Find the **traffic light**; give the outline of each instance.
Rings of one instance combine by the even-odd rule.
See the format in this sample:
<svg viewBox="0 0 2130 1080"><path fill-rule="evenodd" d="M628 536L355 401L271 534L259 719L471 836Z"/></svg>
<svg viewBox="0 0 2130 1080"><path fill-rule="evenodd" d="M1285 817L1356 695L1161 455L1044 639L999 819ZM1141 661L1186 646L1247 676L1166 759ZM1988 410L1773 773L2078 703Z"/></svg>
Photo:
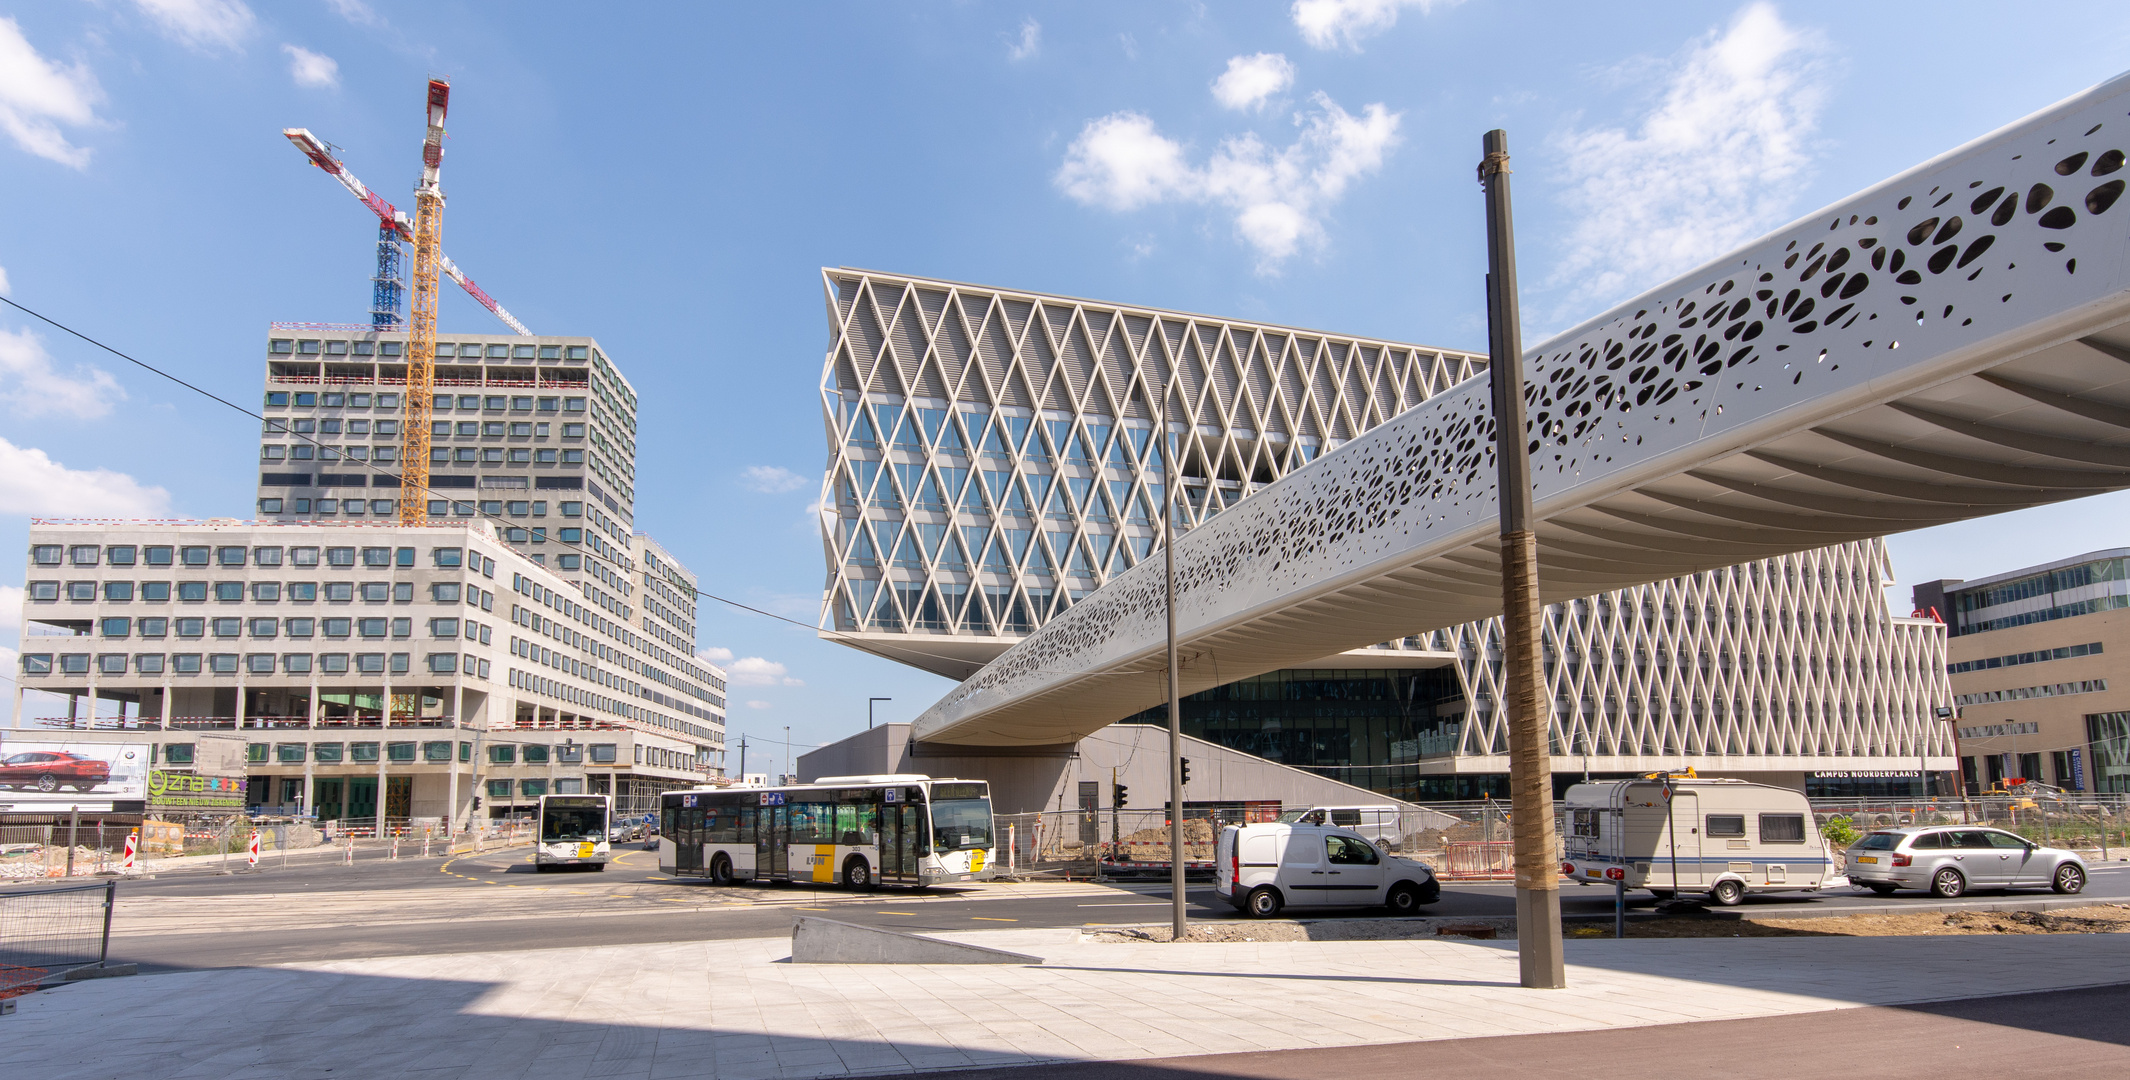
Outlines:
<svg viewBox="0 0 2130 1080"><path fill-rule="evenodd" d="M1183 784L1188 784L1190 780L1190 760L1186 757L1181 759L1181 780Z"/></svg>
<svg viewBox="0 0 2130 1080"><path fill-rule="evenodd" d="M475 794L472 798L471 808L476 811L480 809L482 804L482 796Z"/></svg>
<svg viewBox="0 0 2130 1080"><path fill-rule="evenodd" d="M1113 787L1113 793L1112 804L1114 808L1122 808L1126 806L1128 801L1128 786L1117 782Z"/></svg>

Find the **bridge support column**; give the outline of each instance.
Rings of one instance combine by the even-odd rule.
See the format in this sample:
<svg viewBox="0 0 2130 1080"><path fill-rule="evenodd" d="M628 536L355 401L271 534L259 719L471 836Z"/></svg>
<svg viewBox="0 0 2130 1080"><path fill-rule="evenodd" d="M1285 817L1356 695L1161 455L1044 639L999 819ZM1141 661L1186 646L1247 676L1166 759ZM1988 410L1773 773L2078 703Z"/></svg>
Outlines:
<svg viewBox="0 0 2130 1080"><path fill-rule="evenodd" d="M1531 529L1532 499L1522 374L1522 354L1506 134L1498 128L1485 134L1478 178L1484 187L1489 248L1488 307L1490 330L1490 373L1498 475L1504 620L1502 705L1509 741L1521 985L1530 988L1565 987L1556 849L1551 794L1548 705L1540 670L1540 603L1536 533Z"/></svg>

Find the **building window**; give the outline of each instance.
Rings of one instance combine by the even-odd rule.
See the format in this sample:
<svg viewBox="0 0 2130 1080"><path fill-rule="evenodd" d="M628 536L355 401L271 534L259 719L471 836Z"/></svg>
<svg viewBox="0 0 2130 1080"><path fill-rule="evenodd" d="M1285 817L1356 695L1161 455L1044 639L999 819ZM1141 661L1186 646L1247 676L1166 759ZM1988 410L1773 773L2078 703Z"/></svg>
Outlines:
<svg viewBox="0 0 2130 1080"><path fill-rule="evenodd" d="M412 763L416 756L416 744L412 742L392 742L387 744L388 761L394 763Z"/></svg>
<svg viewBox="0 0 2130 1080"><path fill-rule="evenodd" d="M319 654L317 658L320 672L330 674L345 674L348 670L348 654L342 653Z"/></svg>
<svg viewBox="0 0 2130 1080"><path fill-rule="evenodd" d="M291 675L306 674L310 672L312 667L312 659L309 653L289 653L283 655L283 671Z"/></svg>
<svg viewBox="0 0 2130 1080"><path fill-rule="evenodd" d="M374 763L378 761L379 755L379 744L375 742L353 742L348 744L349 752L349 761L357 763Z"/></svg>
<svg viewBox="0 0 2130 1080"><path fill-rule="evenodd" d="M280 514L284 512L284 500L280 498L263 498L259 500L259 511L264 514Z"/></svg>
<svg viewBox="0 0 2130 1080"><path fill-rule="evenodd" d="M250 635L254 638L271 639L277 636L279 619L270 617L251 618L249 629Z"/></svg>
<svg viewBox="0 0 2130 1080"><path fill-rule="evenodd" d="M235 654L209 654L209 670L214 674L236 674L239 669L239 657Z"/></svg>
<svg viewBox="0 0 2130 1080"><path fill-rule="evenodd" d="M163 746L164 764L175 766L183 765L188 766L196 763L195 744L174 743Z"/></svg>
<svg viewBox="0 0 2130 1080"><path fill-rule="evenodd" d="M252 597L255 602L269 603L278 602L281 596L282 584L275 582L257 582L252 585Z"/></svg>
<svg viewBox="0 0 2130 1080"><path fill-rule="evenodd" d="M104 583L104 599L108 602L127 602L133 599L134 584L130 582L113 581Z"/></svg>
<svg viewBox="0 0 2130 1080"><path fill-rule="evenodd" d="M522 748L524 762L529 765L538 764L544 765L549 763L551 758L550 747L543 745L527 745Z"/></svg>
<svg viewBox="0 0 2130 1080"><path fill-rule="evenodd" d="M436 583L431 585L432 601L442 603L455 603L460 599L461 587L458 583Z"/></svg>
<svg viewBox="0 0 2130 1080"><path fill-rule="evenodd" d="M171 659L172 672L179 674L200 674L202 659L201 654L172 654Z"/></svg>
<svg viewBox="0 0 2130 1080"><path fill-rule="evenodd" d="M547 794L547 782L543 779L525 779L520 782L520 794L526 797L535 798Z"/></svg>
<svg viewBox="0 0 2130 1080"><path fill-rule="evenodd" d="M124 675L127 668L127 658L125 654L102 654L97 657L98 672L107 675Z"/></svg>
<svg viewBox="0 0 2130 1080"><path fill-rule="evenodd" d="M329 582L324 586L325 599L329 602L352 602L354 594L354 588L352 583L344 582Z"/></svg>
<svg viewBox="0 0 2130 1080"><path fill-rule="evenodd" d="M451 759L452 744L448 741L426 741L422 744L423 760L430 763L448 763Z"/></svg>
<svg viewBox="0 0 2130 1080"><path fill-rule="evenodd" d="M584 782L582 778L572 777L562 777L555 780L555 790L557 794L582 794Z"/></svg>
<svg viewBox="0 0 2130 1080"><path fill-rule="evenodd" d="M435 566L442 568L457 568L463 566L463 548L432 548L432 558Z"/></svg>
<svg viewBox="0 0 2130 1080"><path fill-rule="evenodd" d="M318 585L313 582L292 582L287 584L288 596L291 601L302 603L315 602L318 597Z"/></svg>
<svg viewBox="0 0 2130 1080"><path fill-rule="evenodd" d="M183 565L202 567L209 565L210 551L207 546L188 546L180 549L179 556Z"/></svg>
<svg viewBox="0 0 2130 1080"><path fill-rule="evenodd" d="M405 653L394 653L390 655L390 671L394 674L408 674L411 670L411 654Z"/></svg>
<svg viewBox="0 0 2130 1080"><path fill-rule="evenodd" d="M515 764L516 758L516 747L508 744L490 745L488 759L491 764L510 765Z"/></svg>
<svg viewBox="0 0 2130 1080"><path fill-rule="evenodd" d="M203 618L195 617L182 617L175 620L177 635L182 638L198 638L204 636L206 622Z"/></svg>
<svg viewBox="0 0 2130 1080"><path fill-rule="evenodd" d="M272 675L275 670L275 655L268 653L246 654L246 668L249 673L259 675Z"/></svg>
<svg viewBox="0 0 2130 1080"><path fill-rule="evenodd" d="M314 761L321 764L337 764L343 761L345 750L344 744L337 742L320 742L312 745L312 756Z"/></svg>
<svg viewBox="0 0 2130 1080"><path fill-rule="evenodd" d="M242 582L218 582L214 584L215 599L220 602L239 602L243 601L244 586Z"/></svg>
<svg viewBox="0 0 2130 1080"><path fill-rule="evenodd" d="M569 449L561 451L561 456L563 464L582 464L585 458L584 451L577 449Z"/></svg>
<svg viewBox="0 0 2130 1080"><path fill-rule="evenodd" d="M235 638L241 635L243 619L235 617L219 617L212 620L213 635L218 638Z"/></svg>
<svg viewBox="0 0 2130 1080"><path fill-rule="evenodd" d="M105 638L115 638L122 639L129 636L131 628L131 619L124 617L108 617L100 620L100 633Z"/></svg>
<svg viewBox="0 0 2130 1080"><path fill-rule="evenodd" d="M143 601L154 602L168 602L171 597L171 584L167 582L141 582L140 587L140 596Z"/></svg>
<svg viewBox="0 0 2130 1080"><path fill-rule="evenodd" d="M617 744L591 744L589 748L591 764L615 764L618 759Z"/></svg>
<svg viewBox="0 0 2130 1080"><path fill-rule="evenodd" d="M513 783L508 779L486 781L487 793L489 797L499 799L506 799L510 797Z"/></svg>
<svg viewBox="0 0 2130 1080"><path fill-rule="evenodd" d="M145 675L159 675L164 671L165 663L163 654L155 653L144 653L135 655L135 669L138 674Z"/></svg>
<svg viewBox="0 0 2130 1080"><path fill-rule="evenodd" d="M207 597L207 582L178 582L178 600L185 602L204 602Z"/></svg>

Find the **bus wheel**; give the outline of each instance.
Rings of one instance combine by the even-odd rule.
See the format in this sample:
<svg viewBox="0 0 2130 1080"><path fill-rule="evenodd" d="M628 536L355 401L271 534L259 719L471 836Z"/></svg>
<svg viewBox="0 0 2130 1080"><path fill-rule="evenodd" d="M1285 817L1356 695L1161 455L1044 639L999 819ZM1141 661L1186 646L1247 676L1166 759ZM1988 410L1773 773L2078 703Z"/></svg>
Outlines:
<svg viewBox="0 0 2130 1080"><path fill-rule="evenodd" d="M843 869L842 882L848 889L870 889L873 881L869 866L864 856L854 855L847 859Z"/></svg>
<svg viewBox="0 0 2130 1080"><path fill-rule="evenodd" d="M727 856L721 853L713 858L709 873L710 883L717 886L728 886L733 884L734 878L731 862Z"/></svg>
<svg viewBox="0 0 2130 1080"><path fill-rule="evenodd" d="M591 869L595 872L603 872L607 867L607 863L600 863L592 864Z"/></svg>

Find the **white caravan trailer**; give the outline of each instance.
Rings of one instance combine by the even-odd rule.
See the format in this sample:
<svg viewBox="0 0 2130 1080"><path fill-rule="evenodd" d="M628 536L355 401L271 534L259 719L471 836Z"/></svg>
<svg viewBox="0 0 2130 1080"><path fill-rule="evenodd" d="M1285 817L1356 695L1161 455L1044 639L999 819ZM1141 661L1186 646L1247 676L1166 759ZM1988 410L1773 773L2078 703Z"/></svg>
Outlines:
<svg viewBox="0 0 2130 1080"><path fill-rule="evenodd" d="M1576 784L1565 795L1564 876L1586 884L1610 884L1612 870L1622 871L1627 889L1648 889L1660 898L1703 891L1717 904L1736 905L1748 891L1813 891L1847 882L1816 827L1808 801L1800 791L1738 780L1688 777L1657 778Z"/></svg>

